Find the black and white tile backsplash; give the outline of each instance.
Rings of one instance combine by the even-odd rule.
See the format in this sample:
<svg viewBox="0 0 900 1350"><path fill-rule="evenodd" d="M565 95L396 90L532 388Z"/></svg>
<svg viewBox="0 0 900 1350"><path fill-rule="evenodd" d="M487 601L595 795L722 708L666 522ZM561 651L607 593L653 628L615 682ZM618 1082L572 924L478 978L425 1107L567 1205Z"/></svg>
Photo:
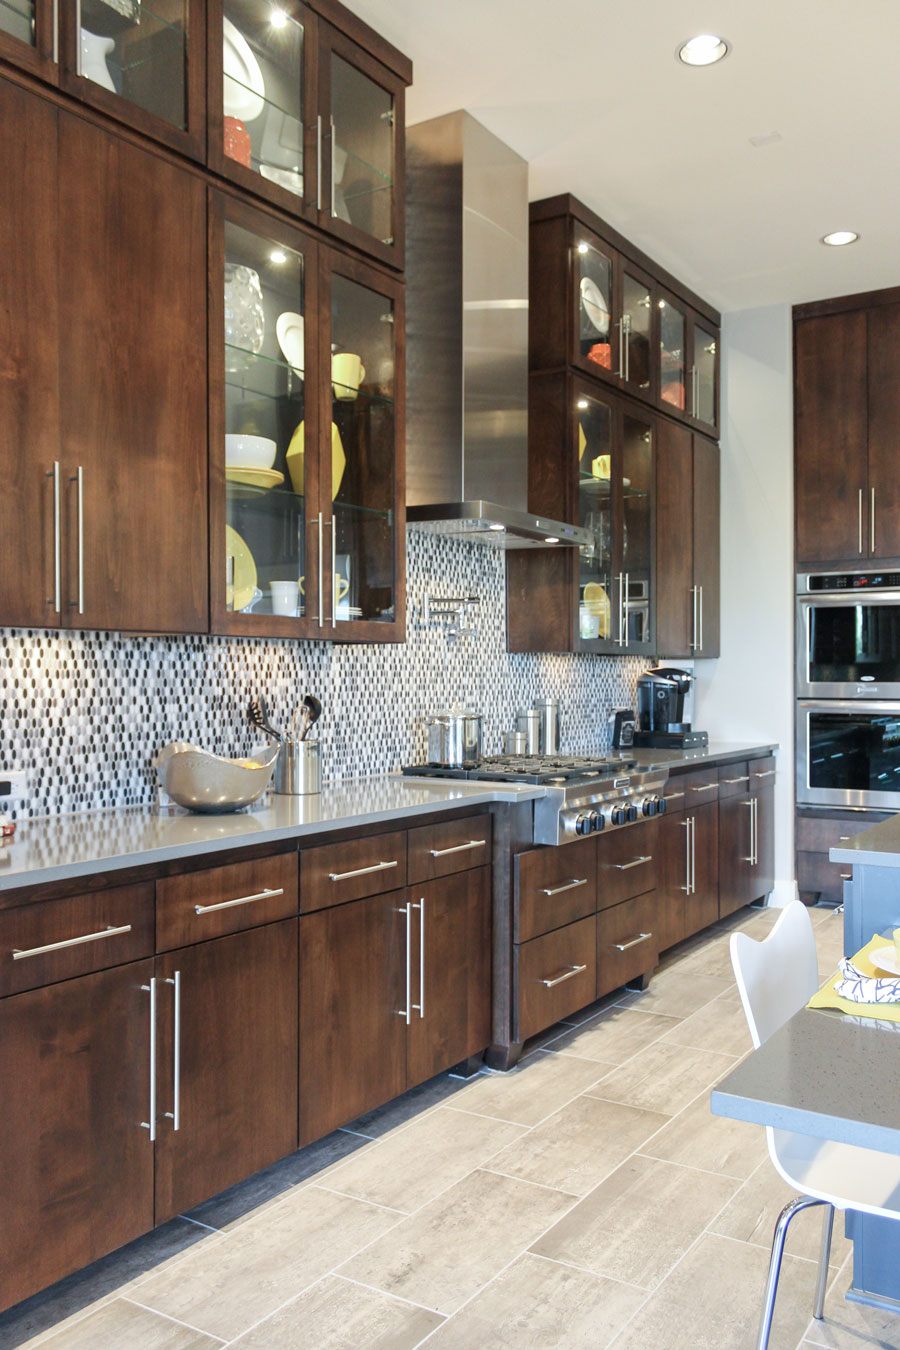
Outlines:
<svg viewBox="0 0 900 1350"><path fill-rule="evenodd" d="M503 732L514 725L516 710L541 695L561 700L563 751L602 751L608 747L608 711L615 707L634 707L636 679L648 663L644 658L558 655L511 655L505 651L504 555L499 550L410 532L408 536L407 643L380 646L216 637L130 637L114 634L0 629L0 769L26 769L30 778L30 801L21 815L41 815L152 802L157 796L153 757L170 740L188 740L225 755L246 754L261 737L247 725L246 708L253 693L264 693L275 725L288 723L296 702L309 690L319 697L325 709L320 723L325 779L371 775L423 760L425 751L424 714L459 704L483 713L485 753L500 752ZM449 642L442 622L423 623L423 603L425 596L479 595L481 605L471 612L478 633Z"/></svg>

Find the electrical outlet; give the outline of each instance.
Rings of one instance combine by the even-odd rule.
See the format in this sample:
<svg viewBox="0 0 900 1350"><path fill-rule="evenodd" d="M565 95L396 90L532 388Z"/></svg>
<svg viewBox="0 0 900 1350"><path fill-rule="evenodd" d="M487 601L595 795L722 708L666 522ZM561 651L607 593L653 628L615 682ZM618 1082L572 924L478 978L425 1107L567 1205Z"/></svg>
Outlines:
<svg viewBox="0 0 900 1350"><path fill-rule="evenodd" d="M28 791L28 774L24 771L6 771L0 770L0 813L15 802L22 803L27 799Z"/></svg>

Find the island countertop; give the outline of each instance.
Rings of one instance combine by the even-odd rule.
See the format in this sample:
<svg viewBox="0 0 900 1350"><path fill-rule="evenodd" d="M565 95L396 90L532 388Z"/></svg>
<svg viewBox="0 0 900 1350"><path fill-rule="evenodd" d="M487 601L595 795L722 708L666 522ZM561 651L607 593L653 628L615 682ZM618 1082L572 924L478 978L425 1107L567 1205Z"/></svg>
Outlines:
<svg viewBox="0 0 900 1350"><path fill-rule="evenodd" d="M829 855L831 861L847 864L900 868L900 814L861 831L842 845L831 848Z"/></svg>

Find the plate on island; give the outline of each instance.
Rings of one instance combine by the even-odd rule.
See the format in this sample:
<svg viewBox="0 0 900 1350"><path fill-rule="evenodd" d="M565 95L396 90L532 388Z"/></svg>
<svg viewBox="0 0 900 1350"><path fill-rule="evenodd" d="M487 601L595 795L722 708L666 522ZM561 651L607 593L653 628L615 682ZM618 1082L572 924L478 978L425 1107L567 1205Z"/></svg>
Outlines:
<svg viewBox="0 0 900 1350"><path fill-rule="evenodd" d="M895 947L891 944L873 950L870 954L870 959L873 966L894 976L900 977L900 962Z"/></svg>

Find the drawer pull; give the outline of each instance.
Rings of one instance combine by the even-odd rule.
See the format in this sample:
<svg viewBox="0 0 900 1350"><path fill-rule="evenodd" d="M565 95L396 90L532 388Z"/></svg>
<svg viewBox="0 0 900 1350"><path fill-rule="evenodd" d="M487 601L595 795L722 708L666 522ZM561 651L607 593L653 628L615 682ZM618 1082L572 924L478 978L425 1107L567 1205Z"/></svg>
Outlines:
<svg viewBox="0 0 900 1350"><path fill-rule="evenodd" d="M442 849L431 849L430 853L432 857L439 857L457 853L480 847L485 846L487 841L484 838L479 840L471 840L462 844Z"/></svg>
<svg viewBox="0 0 900 1350"><path fill-rule="evenodd" d="M749 783L749 774L741 777L722 779L723 783L732 785L745 782Z"/></svg>
<svg viewBox="0 0 900 1350"><path fill-rule="evenodd" d="M652 933L641 933L634 938L624 943L618 943L612 944L617 951L623 952L653 937Z"/></svg>
<svg viewBox="0 0 900 1350"><path fill-rule="evenodd" d="M754 771L753 775L755 778L762 779L775 776L776 772L774 769L769 771Z"/></svg>
<svg viewBox="0 0 900 1350"><path fill-rule="evenodd" d="M664 800L668 801L676 799L684 798L685 794L684 792L673 792L675 793L664 794Z"/></svg>
<svg viewBox="0 0 900 1350"><path fill-rule="evenodd" d="M636 858L629 862L624 864L614 864L615 870L628 870L642 864L652 861L652 855L645 855Z"/></svg>
<svg viewBox="0 0 900 1350"><path fill-rule="evenodd" d="M30 949L13 949L12 954L13 961L42 955L55 951L123 934L132 931L132 925L128 924L117 927L109 926L105 929L77 937Z"/></svg>
<svg viewBox="0 0 900 1350"><path fill-rule="evenodd" d="M572 880L553 888L542 888L540 892L547 896L551 897L557 894L586 885L588 879L574 879Z"/></svg>
<svg viewBox="0 0 900 1350"><path fill-rule="evenodd" d="M394 868L398 866L398 860L391 861L382 861L370 866L365 867L342 873L329 873L329 878L332 882L336 882L388 869Z"/></svg>
<svg viewBox="0 0 900 1350"><path fill-rule="evenodd" d="M543 979L540 981L546 988L551 988L571 978L587 969L587 964L575 966L568 968L566 972L552 979Z"/></svg>
<svg viewBox="0 0 900 1350"><path fill-rule="evenodd" d="M689 789L693 792L704 792L717 789L718 785L718 781L704 785L692 785ZM726 782L735 781L742 781L740 780L725 780Z"/></svg>
<svg viewBox="0 0 900 1350"><path fill-rule="evenodd" d="M251 895L205 906L195 905L195 913L198 915L250 903L284 894L284 888L272 889L267 888L262 891Z"/></svg>

